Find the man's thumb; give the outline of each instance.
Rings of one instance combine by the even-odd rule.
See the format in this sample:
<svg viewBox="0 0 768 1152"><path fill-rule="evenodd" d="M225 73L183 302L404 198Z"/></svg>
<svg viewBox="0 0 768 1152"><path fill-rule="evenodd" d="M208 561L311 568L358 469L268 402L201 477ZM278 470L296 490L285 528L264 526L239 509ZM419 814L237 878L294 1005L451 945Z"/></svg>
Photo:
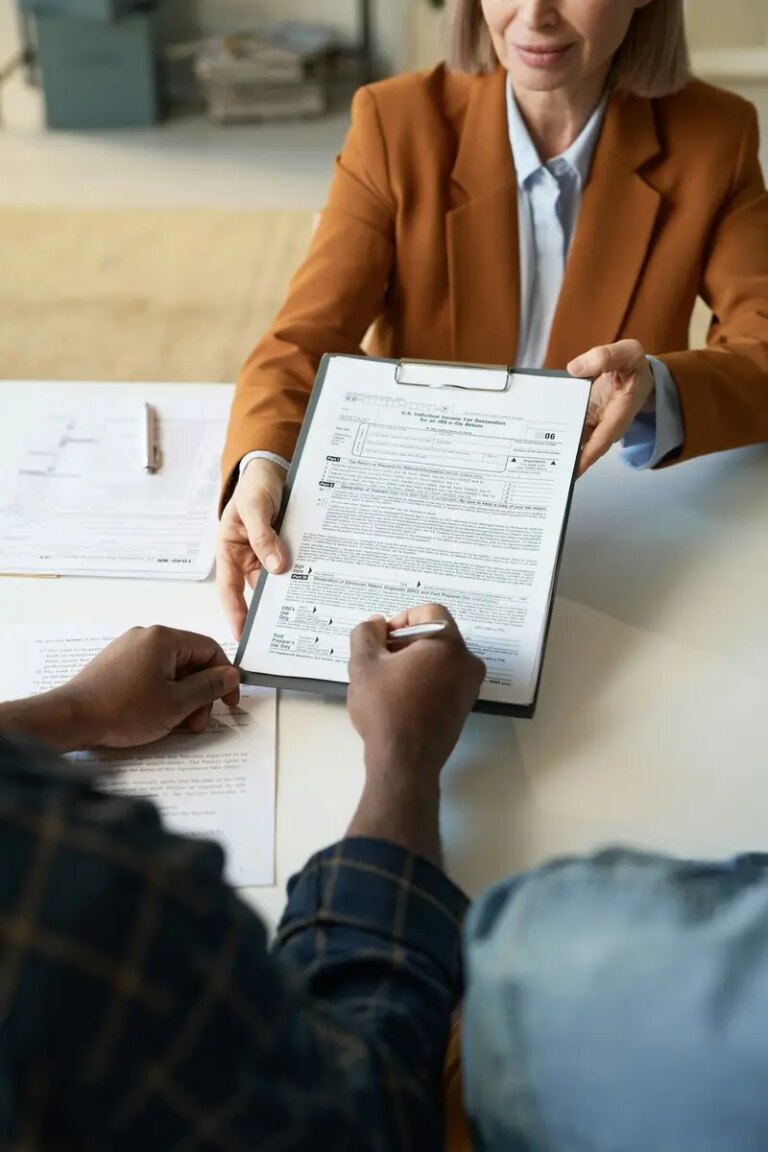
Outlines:
<svg viewBox="0 0 768 1152"><path fill-rule="evenodd" d="M237 668L230 665L222 665L195 672L176 683L176 690L185 718L198 709L211 704L239 688L240 678Z"/></svg>

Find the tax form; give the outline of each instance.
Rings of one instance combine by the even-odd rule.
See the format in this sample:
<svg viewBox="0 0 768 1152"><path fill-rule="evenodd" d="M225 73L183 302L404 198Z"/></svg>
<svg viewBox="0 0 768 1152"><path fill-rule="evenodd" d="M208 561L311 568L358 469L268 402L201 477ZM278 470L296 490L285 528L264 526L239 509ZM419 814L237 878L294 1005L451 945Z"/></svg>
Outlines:
<svg viewBox="0 0 768 1152"><path fill-rule="evenodd" d="M2 382L3 416L14 424L13 435L6 438L16 446L4 456L0 470L0 573L121 576L204 581L213 567L217 521L218 466L232 390L220 385L138 385ZM160 471L151 475L144 470L146 449L146 401L158 412L162 460Z"/></svg>
<svg viewBox="0 0 768 1152"><path fill-rule="evenodd" d="M558 563L590 390L589 382L557 374L514 372L505 391L485 390L488 369L440 366L444 387L398 384L396 362L332 355L319 377L289 480L290 494L281 531L293 561L287 575L261 576L237 659L247 679L319 690L346 683L350 630L374 612L389 616L417 604L439 602L451 609L469 645L487 664L487 676L479 698L496 711L519 707L527 715L534 706ZM450 387L451 371L461 372L461 386Z"/></svg>

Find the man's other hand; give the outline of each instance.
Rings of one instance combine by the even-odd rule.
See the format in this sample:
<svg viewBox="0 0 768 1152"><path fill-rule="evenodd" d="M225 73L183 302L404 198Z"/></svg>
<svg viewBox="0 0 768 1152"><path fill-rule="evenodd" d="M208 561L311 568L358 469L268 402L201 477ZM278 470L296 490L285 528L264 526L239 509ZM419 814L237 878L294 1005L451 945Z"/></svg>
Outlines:
<svg viewBox="0 0 768 1152"><path fill-rule="evenodd" d="M156 626L148 628L134 628L113 642L66 685L52 694L66 700L76 721L80 747L128 748L153 743L184 724L192 732L203 732L207 726L213 703L221 698L230 707L239 703L239 674L218 644L207 636Z"/></svg>

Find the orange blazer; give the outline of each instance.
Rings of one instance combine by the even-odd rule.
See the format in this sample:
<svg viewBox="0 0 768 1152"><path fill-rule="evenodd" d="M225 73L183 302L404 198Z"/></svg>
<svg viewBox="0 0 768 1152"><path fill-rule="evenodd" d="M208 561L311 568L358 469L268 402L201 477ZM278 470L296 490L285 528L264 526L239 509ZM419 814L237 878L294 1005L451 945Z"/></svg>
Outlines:
<svg viewBox="0 0 768 1152"><path fill-rule="evenodd" d="M452 73L441 65L431 72L398 76L359 90L353 101L351 125L309 253L293 279L286 302L244 366L236 389L223 461L225 500L242 455L263 448L291 458L321 354L355 352L372 324L367 350L374 355L503 364L515 364L520 293L516 180L507 127L504 70L481 76ZM758 158L756 110L742 98L694 80L679 94L653 101L616 93L610 100L578 218L546 356L546 366L562 369L570 358L598 344L633 336L669 366L680 393L685 439L677 459L768 440L768 200ZM698 293L715 313L706 350L688 351L689 320Z"/></svg>

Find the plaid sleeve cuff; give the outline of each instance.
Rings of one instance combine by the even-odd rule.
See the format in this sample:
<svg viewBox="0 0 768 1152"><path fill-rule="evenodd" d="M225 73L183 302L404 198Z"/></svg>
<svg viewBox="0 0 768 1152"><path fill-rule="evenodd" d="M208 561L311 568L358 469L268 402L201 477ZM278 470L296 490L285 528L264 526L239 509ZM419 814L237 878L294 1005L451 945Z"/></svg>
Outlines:
<svg viewBox="0 0 768 1152"><path fill-rule="evenodd" d="M354 837L344 840L312 857L302 871L289 882L287 908L278 932L277 947L282 948L297 934L313 927L335 927L373 936L425 955L438 966L452 970L460 958L461 930L468 903L463 893L433 864L387 841Z"/></svg>

